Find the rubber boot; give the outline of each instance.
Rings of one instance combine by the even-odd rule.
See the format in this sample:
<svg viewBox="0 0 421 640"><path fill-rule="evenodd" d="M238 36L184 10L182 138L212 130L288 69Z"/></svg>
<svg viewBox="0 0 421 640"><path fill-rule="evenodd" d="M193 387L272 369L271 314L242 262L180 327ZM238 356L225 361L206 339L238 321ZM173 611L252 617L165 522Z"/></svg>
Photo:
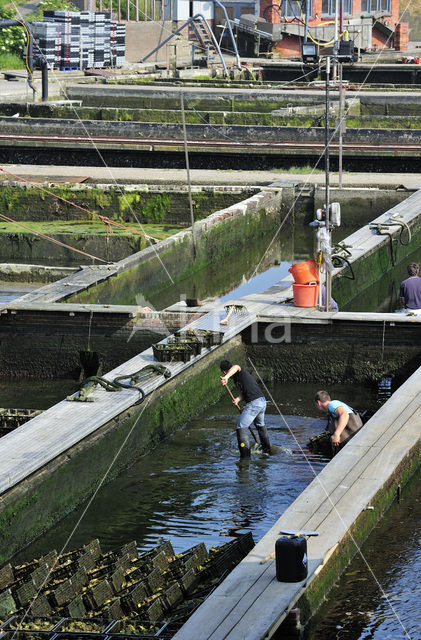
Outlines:
<svg viewBox="0 0 421 640"><path fill-rule="evenodd" d="M250 444L249 440L248 429L244 428L237 428L236 430L237 436L238 446L240 454L240 458L250 458Z"/></svg>
<svg viewBox="0 0 421 640"><path fill-rule="evenodd" d="M258 426L257 429L258 434L262 450L265 453L271 454L271 447L267 430L266 426Z"/></svg>

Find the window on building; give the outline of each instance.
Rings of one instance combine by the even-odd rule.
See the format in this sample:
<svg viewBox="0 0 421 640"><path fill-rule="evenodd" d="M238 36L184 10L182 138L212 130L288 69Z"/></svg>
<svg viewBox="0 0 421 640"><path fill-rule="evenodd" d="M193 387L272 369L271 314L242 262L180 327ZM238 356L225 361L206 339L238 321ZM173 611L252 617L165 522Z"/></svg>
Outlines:
<svg viewBox="0 0 421 640"><path fill-rule="evenodd" d="M322 16L335 16L335 0L322 0ZM352 15L352 0L343 0L343 15ZM371 0L362 0L362 4L366 2Z"/></svg>
<svg viewBox="0 0 421 640"><path fill-rule="evenodd" d="M294 0L284 0L281 4L281 10L287 18L301 18L302 14L305 14L306 10L306 2L309 2L309 15L312 16L312 0L305 0L301 2Z"/></svg>
<svg viewBox="0 0 421 640"><path fill-rule="evenodd" d="M379 11L390 13L391 9L391 0L362 0L361 9L362 13L375 13Z"/></svg>

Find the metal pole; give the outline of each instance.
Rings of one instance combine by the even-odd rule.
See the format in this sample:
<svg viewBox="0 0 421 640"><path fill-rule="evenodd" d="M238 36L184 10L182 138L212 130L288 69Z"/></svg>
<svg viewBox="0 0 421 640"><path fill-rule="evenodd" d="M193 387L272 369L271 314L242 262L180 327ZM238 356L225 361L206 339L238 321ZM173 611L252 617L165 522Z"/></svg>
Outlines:
<svg viewBox="0 0 421 640"><path fill-rule="evenodd" d="M47 64L45 60L44 59L41 65L42 81L42 102L47 102L48 100L48 68Z"/></svg>
<svg viewBox="0 0 421 640"><path fill-rule="evenodd" d="M188 151L186 129L185 117L184 104L184 96L182 92L180 97L181 103L181 109L183 129L184 144L186 167L189 199L190 213L192 229L193 253L195 259L196 257L196 249L195 226L193 204L191 190L191 185L189 163Z"/></svg>
<svg viewBox="0 0 421 640"><path fill-rule="evenodd" d="M338 184L339 188L342 188L342 165L343 143L342 135L343 131L342 113L343 111L343 64L341 61L339 64L339 110L338 114L339 126L339 148L338 171Z"/></svg>
<svg viewBox="0 0 421 640"><path fill-rule="evenodd" d="M237 68L241 71L241 62L237 46L232 30L230 22L225 6L218 0L214 0L215 4L220 7L223 12L226 21L226 25L228 29L236 58L237 64Z"/></svg>
<svg viewBox="0 0 421 640"><path fill-rule="evenodd" d="M307 43L308 39L308 30L309 14L310 4L310 0L306 0L305 20L305 26L304 39L304 43Z"/></svg>
<svg viewBox="0 0 421 640"><path fill-rule="evenodd" d="M329 183L329 173L330 169L329 164L329 97L330 75L330 58L329 55L326 59L326 100L325 123L325 193L326 221L326 228L329 238L329 246L331 245L330 238L330 232L329 209L330 202ZM326 268L326 311L330 311L331 285L331 275Z"/></svg>
<svg viewBox="0 0 421 640"><path fill-rule="evenodd" d="M325 148L324 152L325 158L325 198L326 210L329 206L329 169L330 171L329 162L329 104L330 96L329 92L330 84L330 58L329 55L326 59L326 71L325 94ZM326 216L326 227L329 231L329 225L328 216Z"/></svg>

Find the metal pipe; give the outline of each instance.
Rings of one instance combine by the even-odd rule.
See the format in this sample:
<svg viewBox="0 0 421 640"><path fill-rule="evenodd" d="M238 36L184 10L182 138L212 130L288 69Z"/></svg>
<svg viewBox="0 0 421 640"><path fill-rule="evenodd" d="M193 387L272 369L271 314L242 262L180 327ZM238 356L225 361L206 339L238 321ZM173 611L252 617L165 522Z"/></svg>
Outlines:
<svg viewBox="0 0 421 640"><path fill-rule="evenodd" d="M343 144L343 134L342 136L343 128L342 116L343 100L343 64L341 61L339 64L339 111L338 115L339 127L339 147L338 170L338 184L339 188L342 188L342 166Z"/></svg>
<svg viewBox="0 0 421 640"><path fill-rule="evenodd" d="M241 62L237 46L232 30L226 9L224 5L218 0L214 0L214 3L221 8L223 12L225 17L226 23L231 39L235 54L236 54L237 63L237 67L240 71L241 69Z"/></svg>
<svg viewBox="0 0 421 640"><path fill-rule="evenodd" d="M304 42L305 43L307 43L308 39L308 30L309 14L310 4L311 0L306 0L305 22Z"/></svg>
<svg viewBox="0 0 421 640"><path fill-rule="evenodd" d="M48 68L47 63L44 58L41 65L42 81L42 102L47 102L48 100Z"/></svg>
<svg viewBox="0 0 421 640"><path fill-rule="evenodd" d="M149 53L141 59L141 62L144 62L160 49L170 40L186 27L187 25L191 24L195 20L199 18L203 20L209 31L209 34L216 49L219 55L224 71L228 75L227 67L220 48L211 29L209 24L206 19L202 14L196 14L175 31L167 38L156 47Z"/></svg>
<svg viewBox="0 0 421 640"><path fill-rule="evenodd" d="M326 227L329 237L329 246L330 244L330 222L329 217L330 195L329 191L330 187L329 182L329 174L330 170L329 163L329 99L330 77L330 59L329 55L326 59L326 94L325 117L325 195L326 221ZM326 311L330 311L331 287L331 273L326 269Z"/></svg>
<svg viewBox="0 0 421 640"><path fill-rule="evenodd" d="M189 197L190 213L192 229L193 253L195 259L196 257L196 247L195 228L195 224L193 206L190 175L189 162L186 128L185 116L184 105L184 95L182 92L180 97L181 101L181 107L182 119L183 131L184 145L186 166L188 189Z"/></svg>

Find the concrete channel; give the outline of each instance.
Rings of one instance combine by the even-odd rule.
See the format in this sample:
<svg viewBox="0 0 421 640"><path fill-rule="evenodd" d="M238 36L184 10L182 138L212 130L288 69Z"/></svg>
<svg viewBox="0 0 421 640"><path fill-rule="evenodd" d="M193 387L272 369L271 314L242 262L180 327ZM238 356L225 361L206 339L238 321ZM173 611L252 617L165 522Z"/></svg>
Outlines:
<svg viewBox="0 0 421 640"><path fill-rule="evenodd" d="M110 479L220 395L218 363L225 357L237 362L249 357L264 380L275 376L298 380L305 372L317 379L328 379L340 370L350 380L378 380L381 375L389 374L406 381L354 439L309 486L240 565L178 632L175 638L256 639L273 637L291 609L299 605L304 623L313 612L395 496L398 486L404 484L419 464L420 352L417 348L421 317L409 314L324 313L315 309L300 309L291 304L291 281L287 279L271 289L236 300L247 309L223 328L219 322L225 315L223 304L191 308L184 318L185 326L223 333L222 345L209 348L186 363L168 363L171 379L158 375L141 386L146 396L143 405L134 406L140 395L130 388L111 394L101 388L94 389L91 403L62 401L0 440L0 458L5 461L0 472L0 525L2 530L1 557L4 561L89 496L93 487L110 466L110 453L124 448L124 453L112 467ZM349 266L336 269L334 276L334 294L344 302L392 267L397 254L389 252L398 246L399 259L405 258L411 244L419 243L421 223L421 191L417 191L346 239L347 259L357 277L352 290L346 278L339 277ZM139 256L133 256L120 266L83 270L4 307L3 314L65 312L63 302L56 311L54 301L138 266ZM281 529L317 529L321 535L309 544L309 574L304 582L290 585L276 581L272 551ZM280 190L259 193L245 201L198 223L202 238L207 242L213 231L239 222L237 233L244 233L244 220L259 216L262 208L279 212ZM107 373L107 379L134 374L155 361L150 347ZM178 238L165 241L164 249L179 246L191 253L191 231L187 230ZM68 315L93 311L88 305L69 303ZM176 318L171 328L179 321L180 308L175 305L165 311ZM396 244L395 240L410 231L412 242ZM292 369L292 354L299 343L301 356ZM320 349L325 350L324 368L320 368ZM122 313L133 319L133 308L125 308ZM103 308L104 315L113 311ZM130 448L124 446L130 437Z"/></svg>

